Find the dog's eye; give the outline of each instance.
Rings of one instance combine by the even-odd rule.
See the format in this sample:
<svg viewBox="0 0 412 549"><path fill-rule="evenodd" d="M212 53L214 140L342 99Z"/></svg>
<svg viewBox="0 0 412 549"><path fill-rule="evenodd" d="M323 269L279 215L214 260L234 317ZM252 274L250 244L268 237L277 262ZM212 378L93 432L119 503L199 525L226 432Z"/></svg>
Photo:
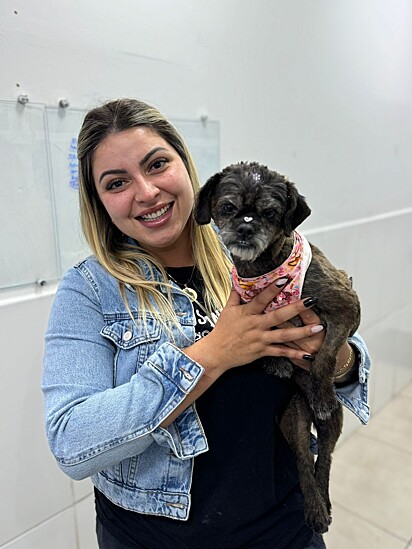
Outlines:
<svg viewBox="0 0 412 549"><path fill-rule="evenodd" d="M236 208L235 207L233 204L227 202L221 205L221 209L222 213L229 214L233 213L234 212Z"/></svg>
<svg viewBox="0 0 412 549"><path fill-rule="evenodd" d="M276 218L277 214L276 210L274 209L269 209L264 212L264 216L270 221L272 221Z"/></svg>

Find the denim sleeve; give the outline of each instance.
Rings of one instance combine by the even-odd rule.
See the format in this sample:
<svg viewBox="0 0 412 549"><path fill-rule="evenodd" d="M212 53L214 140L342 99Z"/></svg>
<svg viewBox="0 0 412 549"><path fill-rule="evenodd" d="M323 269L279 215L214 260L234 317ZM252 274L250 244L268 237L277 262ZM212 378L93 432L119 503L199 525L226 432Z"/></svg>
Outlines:
<svg viewBox="0 0 412 549"><path fill-rule="evenodd" d="M114 387L113 374L116 363L116 352L112 343L100 335L104 321L98 296L92 286L73 268L62 280L53 304L45 340L45 352L42 385L45 403L46 429L50 447L61 469L75 480L85 478L127 458L141 453L154 442L163 446L168 445L173 452L184 460L207 450L207 441L193 406L187 409L169 429L158 427L182 401L198 382L204 369L171 343L166 342L159 345L127 383Z"/></svg>
<svg viewBox="0 0 412 549"><path fill-rule="evenodd" d="M357 332L349 339L349 343L358 350L359 364L359 374L358 381L342 387L336 388L337 397L339 401L356 415L364 425L368 422L370 417L370 411L368 403L368 381L371 362L369 354L365 343Z"/></svg>

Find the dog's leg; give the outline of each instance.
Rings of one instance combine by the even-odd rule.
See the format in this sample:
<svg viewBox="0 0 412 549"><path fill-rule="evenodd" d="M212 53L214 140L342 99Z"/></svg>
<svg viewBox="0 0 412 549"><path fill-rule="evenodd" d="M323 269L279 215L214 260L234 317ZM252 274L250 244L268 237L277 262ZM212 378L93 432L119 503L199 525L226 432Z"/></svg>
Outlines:
<svg viewBox="0 0 412 549"><path fill-rule="evenodd" d="M337 441L342 431L343 419L343 414L342 405L339 405L332 413L330 419L326 421L315 419L314 423L316 428L318 441L318 455L315 466L315 476L321 494L326 504L329 515L331 512L331 506L329 494L329 484L332 455Z"/></svg>
<svg viewBox="0 0 412 549"><path fill-rule="evenodd" d="M296 394L291 400L280 421L280 427L289 445L295 454L301 488L304 498L305 519L308 525L314 530L319 533L323 533L327 531L330 523L330 516L326 505L316 481L315 476L314 456L310 449L310 429L312 421L310 411L305 401L301 395Z"/></svg>
<svg viewBox="0 0 412 549"><path fill-rule="evenodd" d="M325 420L331 417L332 412L338 407L338 403L333 382L336 366L336 359L338 351L342 347L348 336L348 332L341 327L337 328L328 321L325 338L323 344L310 368L310 372L309 381L306 392L309 403L316 417L321 420Z"/></svg>
<svg viewBox="0 0 412 549"><path fill-rule="evenodd" d="M315 361L312 363L309 378L307 397L311 408L316 417L322 420L326 420L330 418L333 411L337 408L338 404L336 397L335 389L333 383L333 377L336 365L336 354L328 354L321 349L317 355Z"/></svg>

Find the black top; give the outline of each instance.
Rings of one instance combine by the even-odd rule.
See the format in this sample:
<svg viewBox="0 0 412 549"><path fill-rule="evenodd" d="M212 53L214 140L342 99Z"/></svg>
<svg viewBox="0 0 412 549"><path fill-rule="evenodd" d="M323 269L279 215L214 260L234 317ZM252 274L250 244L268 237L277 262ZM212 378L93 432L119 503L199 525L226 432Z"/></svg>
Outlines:
<svg viewBox="0 0 412 549"><path fill-rule="evenodd" d="M163 517L140 514L118 507L95 489L96 509L99 519L112 535L127 546L144 549L229 549L242 548L281 549L303 549L311 538L312 532L304 523L302 495L300 491L294 457L279 429L277 420L290 399L293 389L291 383L265 373L258 365L254 364L229 370L218 379L195 403L209 443L209 451L195 458L189 520L183 521ZM194 305L197 317L197 331L204 335L211 327L206 327L204 310ZM178 283L187 281L192 271L192 267L169 270ZM201 284L196 272L195 282L190 284L200 290Z"/></svg>

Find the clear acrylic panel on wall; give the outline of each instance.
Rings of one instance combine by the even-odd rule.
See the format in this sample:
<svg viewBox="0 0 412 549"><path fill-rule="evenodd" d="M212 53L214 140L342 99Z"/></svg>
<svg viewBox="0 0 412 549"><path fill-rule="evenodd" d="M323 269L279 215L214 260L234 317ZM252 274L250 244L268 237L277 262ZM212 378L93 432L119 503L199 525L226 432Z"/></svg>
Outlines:
<svg viewBox="0 0 412 549"><path fill-rule="evenodd" d="M2 184L0 190L0 209L2 236L0 247L0 289L34 283L38 280L49 281L59 279L67 269L90 253L81 231L79 215L78 190L77 136L81 126L85 111L77 109L59 109L40 104L21 105L6 101L0 101L0 173ZM191 150L202 183L219 169L219 123L214 121L188 120L171 120L181 133Z"/></svg>
<svg viewBox="0 0 412 549"><path fill-rule="evenodd" d="M50 181L47 140L45 129L45 107L40 105L28 105L24 106L10 102L0 102L0 210L1 224L0 255L0 287L12 287L33 282L39 279L49 280L58 278L58 267L56 255L55 236Z"/></svg>
<svg viewBox="0 0 412 549"><path fill-rule="evenodd" d="M69 109L60 109L47 107L48 134L55 208L56 227L60 258L60 265L62 274L71 266L90 254L89 250L81 231L79 214L78 193L77 137L85 114L83 110Z"/></svg>
<svg viewBox="0 0 412 549"><path fill-rule="evenodd" d="M185 140L193 157L198 173L201 184L205 184L206 180L220 169L220 127L219 122L208 120L204 122L200 120L172 120L172 123L181 134Z"/></svg>

